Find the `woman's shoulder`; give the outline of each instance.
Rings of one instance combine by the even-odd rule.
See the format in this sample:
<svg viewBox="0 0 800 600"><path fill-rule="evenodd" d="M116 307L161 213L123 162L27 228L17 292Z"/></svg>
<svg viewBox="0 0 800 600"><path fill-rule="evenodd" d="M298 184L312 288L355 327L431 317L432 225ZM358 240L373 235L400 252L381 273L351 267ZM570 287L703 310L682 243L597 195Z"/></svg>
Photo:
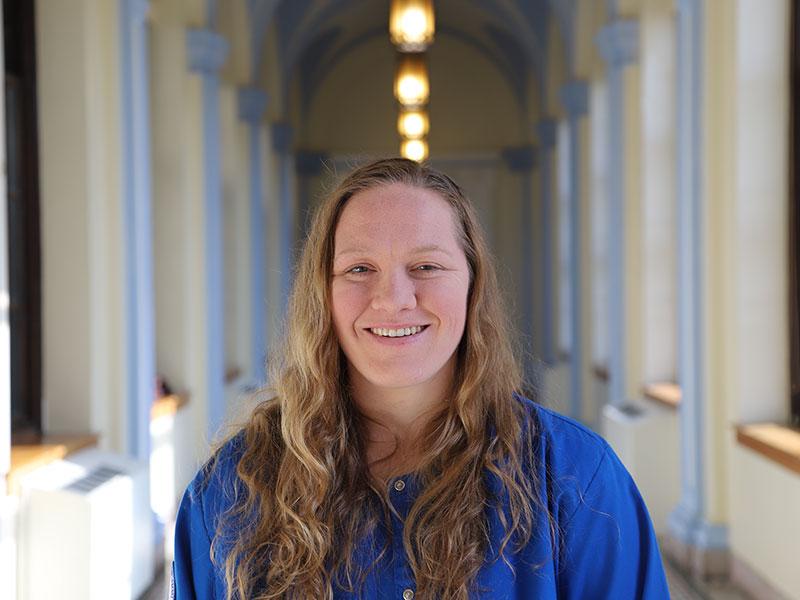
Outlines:
<svg viewBox="0 0 800 600"><path fill-rule="evenodd" d="M515 398L521 403L526 422L525 429L532 436L537 447L548 453L569 450L569 454L578 459L585 460L600 456L610 450L609 444L597 433L586 426L571 418L563 415L536 402L522 395L515 394Z"/></svg>

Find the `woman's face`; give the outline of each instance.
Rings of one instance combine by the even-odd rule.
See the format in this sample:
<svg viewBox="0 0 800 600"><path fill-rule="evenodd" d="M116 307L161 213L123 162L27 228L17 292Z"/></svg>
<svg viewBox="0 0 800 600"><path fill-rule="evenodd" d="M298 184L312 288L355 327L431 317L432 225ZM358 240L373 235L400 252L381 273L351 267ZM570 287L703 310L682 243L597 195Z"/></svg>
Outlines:
<svg viewBox="0 0 800 600"><path fill-rule="evenodd" d="M423 385L442 390L442 378L451 378L455 353L464 331L470 280L468 264L458 239L453 211L447 202L433 191L403 184L389 184L356 193L345 205L335 232L333 275L331 286L332 315L337 337L354 375L375 388L384 389Z"/></svg>

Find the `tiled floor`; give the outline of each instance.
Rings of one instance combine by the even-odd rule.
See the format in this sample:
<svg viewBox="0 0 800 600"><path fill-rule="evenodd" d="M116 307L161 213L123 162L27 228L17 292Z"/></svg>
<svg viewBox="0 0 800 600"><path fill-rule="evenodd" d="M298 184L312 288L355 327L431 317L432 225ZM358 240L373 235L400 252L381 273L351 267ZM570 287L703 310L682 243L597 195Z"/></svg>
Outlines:
<svg viewBox="0 0 800 600"><path fill-rule="evenodd" d="M730 585L712 584L687 580L681 573L667 561L665 565L672 600L749 600L748 597L733 589ZM166 600L168 590L168 571L164 570L164 577L159 578L140 600Z"/></svg>
<svg viewBox="0 0 800 600"><path fill-rule="evenodd" d="M672 600L751 600L728 583L710 583L687 579L674 565L665 559L665 567Z"/></svg>

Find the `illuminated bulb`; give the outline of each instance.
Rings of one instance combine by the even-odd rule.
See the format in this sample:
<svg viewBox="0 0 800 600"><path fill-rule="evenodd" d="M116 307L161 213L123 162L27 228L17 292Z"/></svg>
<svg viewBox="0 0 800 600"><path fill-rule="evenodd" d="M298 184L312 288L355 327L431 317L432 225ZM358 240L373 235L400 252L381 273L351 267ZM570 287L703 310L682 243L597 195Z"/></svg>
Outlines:
<svg viewBox="0 0 800 600"><path fill-rule="evenodd" d="M426 136L429 130L429 120L427 114L421 110L401 110L398 119L398 131L401 136L405 138L420 138Z"/></svg>
<svg viewBox="0 0 800 600"><path fill-rule="evenodd" d="M409 139L402 142L400 152L402 157L419 162L425 160L428 156L428 147L427 142L423 139Z"/></svg>
<svg viewBox="0 0 800 600"><path fill-rule="evenodd" d="M396 98L401 105L408 107L414 107L423 105L428 101L429 93L429 86L427 70L424 56L419 54L402 54L399 59L395 78L394 94Z"/></svg>
<svg viewBox="0 0 800 600"><path fill-rule="evenodd" d="M403 52L422 52L433 42L435 27L435 21L432 0L392 0L390 15L390 36L393 43Z"/></svg>

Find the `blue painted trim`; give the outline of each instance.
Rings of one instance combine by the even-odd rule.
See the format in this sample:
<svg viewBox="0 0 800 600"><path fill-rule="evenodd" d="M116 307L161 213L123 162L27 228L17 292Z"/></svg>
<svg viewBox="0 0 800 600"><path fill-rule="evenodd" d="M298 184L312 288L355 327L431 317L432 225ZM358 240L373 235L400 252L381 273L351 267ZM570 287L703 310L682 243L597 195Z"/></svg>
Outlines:
<svg viewBox="0 0 800 600"><path fill-rule="evenodd" d="M295 168L297 176L298 190L298 213L300 220L301 231L300 232L301 239L305 238L311 214L312 204L310 185L310 179L316 177L325 169L328 158L327 153L312 151L302 150L295 153Z"/></svg>
<svg viewBox="0 0 800 600"><path fill-rule="evenodd" d="M521 179L520 216L520 242L522 257L520 284L520 292L522 327L522 341L525 347L530 347L534 332L533 302L534 303L532 264L533 260L533 248L531 227L532 213L532 171L536 164L537 158L535 149L531 144L503 149L501 156L511 171L519 175ZM525 376L529 383L535 381L536 375L535 371L536 365L531 351L523 352Z"/></svg>
<svg viewBox="0 0 800 600"><path fill-rule="evenodd" d="M272 130L273 147L279 156L279 172L280 244L281 251L280 260L281 296L280 314L285 316L292 282L292 275L293 251L295 240L295 213L292 184L293 180L293 161L291 153L293 138L293 128L288 122L273 123Z"/></svg>
<svg viewBox="0 0 800 600"><path fill-rule="evenodd" d="M205 236L206 322L207 329L206 368L208 402L207 423L209 437L214 438L223 422L225 411L224 383L225 373L224 292L223 217L219 91L218 69L224 64L228 50L227 42L219 35L208 30L191 30L186 33L190 69L202 75L203 123L204 232Z"/></svg>
<svg viewBox="0 0 800 600"><path fill-rule="evenodd" d="M250 165L250 200L249 207L250 245L251 319L251 346L250 351L251 365L250 369L254 384L258 386L266 383L266 362L268 353L267 342L268 337L266 313L268 309L267 302L267 294L264 273L266 215L263 208L262 197L263 193L262 150L260 140L260 123L267 106L268 98L266 92L253 88L242 88L238 93L239 117L249 124Z"/></svg>
<svg viewBox="0 0 800 600"><path fill-rule="evenodd" d="M127 452L140 460L149 460L150 446L150 413L154 397L156 375L155 310L152 248L153 244L149 97L148 46L146 16L149 3L141 0L123 0L120 8L121 54L123 203L125 248L125 323L126 327L127 397Z"/></svg>
<svg viewBox="0 0 800 600"><path fill-rule="evenodd" d="M679 0L677 19L678 50L677 107L678 128L677 137L677 165L678 187L677 210L678 238L678 366L682 397L679 415L681 443L681 497L678 505L667 521L671 534L685 543L702 548L726 549L728 545L727 527L706 522L707 506L704 481L707 474L707 445L704 438L706 425L705 370L704 306L706 299L704 263L704 222L702 185L703 171L702 133L703 123L703 32L704 24L703 3L697 0Z"/></svg>
<svg viewBox="0 0 800 600"><path fill-rule="evenodd" d="M553 253L552 220L554 196L552 170L556 139L556 125L554 119L543 119L536 125L537 135L540 141L541 159L540 176L541 194L540 217L541 268L542 278L542 318L540 325L543 352L542 361L550 367L556 363L556 356L553 325L555 317L554 306L555 288L556 284L553 271Z"/></svg>
<svg viewBox="0 0 800 600"><path fill-rule="evenodd" d="M189 67L192 71L214 75L221 69L227 59L229 52L229 44L224 37L208 29L189 29L186 35Z"/></svg>
<svg viewBox="0 0 800 600"><path fill-rule="evenodd" d="M578 80L568 82L560 89L560 100L570 118L578 118L584 115L588 112L589 102L589 90L587 82Z"/></svg>
<svg viewBox="0 0 800 600"><path fill-rule="evenodd" d="M609 334L612 341L609 359L609 397L611 405L622 406L628 401L625 387L627 365L625 271L625 228L626 204L624 184L625 171L624 158L625 154L623 69L637 59L638 47L638 22L618 20L603 28L595 39L601 54L608 64L607 75L608 80L609 116L608 120L609 132L609 177L608 181L609 213Z"/></svg>
<svg viewBox="0 0 800 600"><path fill-rule="evenodd" d="M569 116L568 125L569 160L569 200L570 274L571 348L570 375L570 414L575 419L580 419L584 393L583 386L583 374L586 369L584 357L583 320L583 306L585 293L583 288L582 273L589 266L582 263L584 239L582 229L581 201L583 188L581 177L581 163L584 150L580 142L580 119L588 113L588 86L586 82L577 80L567 83L560 91L561 99Z"/></svg>
<svg viewBox="0 0 800 600"><path fill-rule="evenodd" d="M596 37L596 43L603 59L612 67L621 68L634 62L638 59L639 45L639 25L637 21L624 19L614 21L600 30Z"/></svg>

